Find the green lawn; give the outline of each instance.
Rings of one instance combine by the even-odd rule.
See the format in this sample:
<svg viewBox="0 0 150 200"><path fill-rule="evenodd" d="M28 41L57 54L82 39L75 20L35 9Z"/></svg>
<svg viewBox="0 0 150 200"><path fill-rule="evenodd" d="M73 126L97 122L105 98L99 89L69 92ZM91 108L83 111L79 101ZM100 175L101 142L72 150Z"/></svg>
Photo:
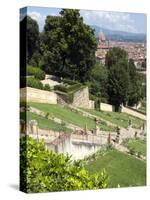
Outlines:
<svg viewBox="0 0 150 200"><path fill-rule="evenodd" d="M72 111L66 107L64 107L60 105L46 104L40 103L36 103L30 102L29 105L38 109L46 113L50 113L48 114L52 117L57 117L69 123L71 123L78 126L82 128L85 128L85 124L89 130L95 128L95 123L94 119L89 118L84 116L81 115L83 114L76 113ZM101 123L101 130L114 131L115 131L116 127L109 126L104 122L105 123Z"/></svg>
<svg viewBox="0 0 150 200"><path fill-rule="evenodd" d="M37 120L38 124L40 128L43 128L48 129L46 128L56 131L66 131L64 132L68 133L72 132L72 130L67 128L62 125L51 120L45 118L36 114L29 112L27 112L27 116L26 115L25 112L21 112L20 115L21 119L24 119L25 121L25 117L27 117L27 120L27 121L35 119L33 120Z"/></svg>
<svg viewBox="0 0 150 200"><path fill-rule="evenodd" d="M134 128L138 128L142 125L144 121L136 117L129 115L125 113L113 112L109 112L99 111L88 109L84 109L85 111L97 116L110 122L117 125L118 126L126 128L128 127L129 118L130 120L131 118L133 126Z"/></svg>
<svg viewBox="0 0 150 200"><path fill-rule="evenodd" d="M146 141L145 140L137 139L128 139L123 142L123 143L127 148L132 149L137 153L139 152L140 153L145 156L146 154Z"/></svg>
<svg viewBox="0 0 150 200"><path fill-rule="evenodd" d="M106 168L105 169L109 176L108 185L108 187L112 188L118 186L119 183L120 187L135 186L142 186L146 185L146 163L131 156L123 153L116 150L111 150L103 156L99 156L99 158L95 161L89 161L88 165L84 166L91 172L89 173L94 173L102 171L102 169Z"/></svg>

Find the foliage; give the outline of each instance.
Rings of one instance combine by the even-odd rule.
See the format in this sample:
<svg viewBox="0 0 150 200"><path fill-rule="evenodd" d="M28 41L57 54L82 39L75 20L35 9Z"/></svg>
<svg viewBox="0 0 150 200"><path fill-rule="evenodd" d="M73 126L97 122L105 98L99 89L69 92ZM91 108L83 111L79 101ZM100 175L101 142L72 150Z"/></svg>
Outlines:
<svg viewBox="0 0 150 200"><path fill-rule="evenodd" d="M30 87L39 89L43 89L43 84L39 81L41 80L31 77L29 78L27 78L27 87Z"/></svg>
<svg viewBox="0 0 150 200"><path fill-rule="evenodd" d="M70 84L68 85L73 85L77 83L78 83L78 81L74 81L69 79L64 78L63 81L63 83Z"/></svg>
<svg viewBox="0 0 150 200"><path fill-rule="evenodd" d="M110 68L118 63L118 61L123 60L125 60L123 61L127 64L128 59L128 55L126 51L118 47L114 47L112 48L107 52L105 60L105 67L106 65L109 70Z"/></svg>
<svg viewBox="0 0 150 200"><path fill-rule="evenodd" d="M38 47L39 39L39 29L37 21L28 16L26 17L25 17L27 21L27 31L26 29L27 33L27 62L29 63L30 60L33 54Z"/></svg>
<svg viewBox="0 0 150 200"><path fill-rule="evenodd" d="M59 76L67 77L75 80L75 79L83 81L85 80L87 76L89 71L93 65L95 61L96 39L94 35L94 31L88 25L84 24L83 19L80 15L78 10L67 9L63 9L60 13L61 17L55 16L47 16L45 23L44 30L41 36L41 42L40 49L42 57L42 66L44 70L49 73L55 74Z"/></svg>
<svg viewBox="0 0 150 200"><path fill-rule="evenodd" d="M129 81L129 77L127 72L122 64L123 63L117 63L116 65L112 66L111 67L109 71L108 80L108 89L109 101L113 106L114 104L117 108L123 103L125 105L128 99L127 100Z"/></svg>
<svg viewBox="0 0 150 200"><path fill-rule="evenodd" d="M54 86L54 90L62 91L63 92L67 92L65 93L70 92L75 92L75 91L80 89L82 85L81 83L76 83L69 86L63 85L56 85Z"/></svg>
<svg viewBox="0 0 150 200"><path fill-rule="evenodd" d="M141 98L145 97L142 94L142 81L140 79L140 75L136 70L136 68L133 60L131 58L129 61L129 82L128 97L129 95L128 100L128 104L129 106L133 106L138 103L141 99Z"/></svg>
<svg viewBox="0 0 150 200"><path fill-rule="evenodd" d="M95 65L90 72L89 77L89 79L87 83L89 87L89 91L91 95L92 95L96 102L97 102L97 99L102 102L103 102L107 101L108 97L107 92L108 76L108 71L106 67L101 64L97 63Z"/></svg>
<svg viewBox="0 0 150 200"><path fill-rule="evenodd" d="M52 151L46 149L43 142L34 141L31 137L22 137L20 143L20 186L21 190L29 193L38 192L62 191L93 189L106 188L107 184L107 176L105 172L102 172L99 176L98 174L90 175L84 168L81 161L76 161L72 163L69 156L61 154L57 154Z"/></svg>
<svg viewBox="0 0 150 200"><path fill-rule="evenodd" d="M43 89L47 91L51 91L51 88L49 84L45 84L43 87Z"/></svg>
<svg viewBox="0 0 150 200"><path fill-rule="evenodd" d="M37 67L27 66L27 75L34 75L35 78L41 80L45 79L45 72L39 68Z"/></svg>
<svg viewBox="0 0 150 200"><path fill-rule="evenodd" d="M115 105L117 109L118 109L121 104L132 106L136 104L144 97L144 93L142 84L143 84L139 74L137 73L136 68L132 59L129 59L129 62L128 60L128 56L126 51L120 48L116 47L114 47L107 52L105 62L105 66L107 67L108 71L108 99L111 104Z"/></svg>

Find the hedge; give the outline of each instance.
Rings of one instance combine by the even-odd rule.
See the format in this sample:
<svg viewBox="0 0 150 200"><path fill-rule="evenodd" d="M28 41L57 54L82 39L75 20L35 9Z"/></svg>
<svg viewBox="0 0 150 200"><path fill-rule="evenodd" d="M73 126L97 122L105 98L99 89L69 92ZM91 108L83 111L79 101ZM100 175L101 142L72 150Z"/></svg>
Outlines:
<svg viewBox="0 0 150 200"><path fill-rule="evenodd" d="M45 79L45 72L39 68L37 67L27 66L27 75L34 75L35 78L41 80Z"/></svg>
<svg viewBox="0 0 150 200"><path fill-rule="evenodd" d="M31 77L29 78L27 78L27 86L30 87L39 89L43 89L43 84L39 81L41 80Z"/></svg>
<svg viewBox="0 0 150 200"><path fill-rule="evenodd" d="M80 89L81 85L82 87L81 83L77 83L73 85L67 87L63 85L58 85L54 86L54 90L56 90L68 93L69 92L73 92Z"/></svg>

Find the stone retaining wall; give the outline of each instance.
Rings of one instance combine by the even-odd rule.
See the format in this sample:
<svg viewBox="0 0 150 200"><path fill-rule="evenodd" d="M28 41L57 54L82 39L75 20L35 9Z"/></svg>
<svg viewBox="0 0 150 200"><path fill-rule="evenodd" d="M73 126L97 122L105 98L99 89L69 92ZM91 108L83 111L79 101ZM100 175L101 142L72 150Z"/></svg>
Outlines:
<svg viewBox="0 0 150 200"><path fill-rule="evenodd" d="M47 91L34 88L28 87L24 88L21 88L20 91L20 99L28 102L35 102L42 103L57 104L57 94L55 92L51 92Z"/></svg>

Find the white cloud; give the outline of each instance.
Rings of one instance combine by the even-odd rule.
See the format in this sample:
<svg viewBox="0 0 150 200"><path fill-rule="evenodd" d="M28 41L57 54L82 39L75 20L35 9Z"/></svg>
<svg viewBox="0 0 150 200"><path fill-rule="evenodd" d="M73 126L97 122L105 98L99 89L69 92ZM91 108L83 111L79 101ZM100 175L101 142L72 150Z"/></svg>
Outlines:
<svg viewBox="0 0 150 200"><path fill-rule="evenodd" d="M33 19L37 21L39 26L40 31L42 31L45 21L46 17L45 15L42 15L38 12L32 11L34 12L29 12L28 15Z"/></svg>
<svg viewBox="0 0 150 200"><path fill-rule="evenodd" d="M102 27L115 30L127 31L132 32L137 32L137 29L135 28L135 24L133 19L132 19L130 14L128 13L113 12L99 11L89 11L81 10L80 12L81 16L83 16L85 23L92 25L96 25Z"/></svg>

